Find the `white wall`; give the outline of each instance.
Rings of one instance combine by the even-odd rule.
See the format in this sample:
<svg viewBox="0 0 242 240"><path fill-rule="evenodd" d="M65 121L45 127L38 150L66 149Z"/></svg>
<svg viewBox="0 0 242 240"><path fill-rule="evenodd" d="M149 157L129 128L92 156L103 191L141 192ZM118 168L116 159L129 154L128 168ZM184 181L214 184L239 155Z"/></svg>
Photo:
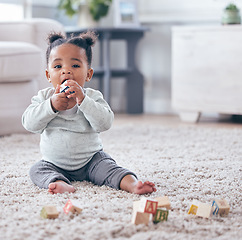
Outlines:
<svg viewBox="0 0 242 240"><path fill-rule="evenodd" d="M144 104L146 113L173 113L171 106L171 36L171 27L175 25L208 24L220 24L222 12L226 5L233 2L242 10L242 0L233 1L225 0L205 0L201 1L197 0L139 0L139 19L142 25L144 25L150 28L143 39L140 44L137 58L139 68L145 76L145 100Z"/></svg>
<svg viewBox="0 0 242 240"><path fill-rule="evenodd" d="M201 0L203 1L195 0L149 0L151 1L143 0L138 0L139 4L139 18L141 22L157 23L158 22L162 23L166 22L170 22L193 21L191 22L200 21L206 21L204 22L210 21L219 20L221 15L221 11L224 7L230 3L235 3L240 9L242 6L242 0Z"/></svg>
<svg viewBox="0 0 242 240"><path fill-rule="evenodd" d="M144 109L145 113L166 114L174 113L174 112L171 106L171 50L171 30L172 26L177 25L211 24L220 25L221 18L223 10L230 2L235 3L242 11L242 0L230 1L232 0L160 0L138 0L138 16L141 24L149 28L144 37L140 42L137 49L137 54L136 58L138 67L145 77L145 90ZM111 100L113 109L117 111L125 111L125 81L113 81L112 96ZM114 65L123 58L122 55L123 51L116 47L112 49L113 53L113 57L112 62ZM112 25L112 12L109 16L101 21L101 26ZM114 56L119 56L118 60Z"/></svg>

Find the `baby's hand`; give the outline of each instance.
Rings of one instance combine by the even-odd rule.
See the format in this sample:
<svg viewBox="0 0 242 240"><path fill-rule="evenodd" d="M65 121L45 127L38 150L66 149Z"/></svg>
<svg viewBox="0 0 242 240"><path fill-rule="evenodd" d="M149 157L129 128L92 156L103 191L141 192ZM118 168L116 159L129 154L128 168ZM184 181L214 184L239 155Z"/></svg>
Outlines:
<svg viewBox="0 0 242 240"><path fill-rule="evenodd" d="M55 90L55 92L53 96L51 98L51 105L54 112L61 111L63 111L67 109L69 100L67 97L68 93L64 92L60 93L60 85L58 84Z"/></svg>
<svg viewBox="0 0 242 240"><path fill-rule="evenodd" d="M85 96L83 88L75 81L73 80L68 80L66 83L67 87L68 85L69 87L66 91L67 95L68 93L67 98L71 99L70 98L76 99L75 100L78 105L80 105L81 104Z"/></svg>

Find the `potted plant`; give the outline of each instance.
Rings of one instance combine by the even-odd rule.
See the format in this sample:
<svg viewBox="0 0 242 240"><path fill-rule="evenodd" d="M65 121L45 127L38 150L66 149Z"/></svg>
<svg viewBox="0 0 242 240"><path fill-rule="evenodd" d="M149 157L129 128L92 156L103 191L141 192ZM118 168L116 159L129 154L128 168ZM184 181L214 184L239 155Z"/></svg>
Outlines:
<svg viewBox="0 0 242 240"><path fill-rule="evenodd" d="M110 7L112 3L112 0L59 0L59 3L58 8L64 11L67 16L72 17L76 14L78 14L79 20L79 26L86 26L95 25L95 22L97 22L103 17L107 15Z"/></svg>
<svg viewBox="0 0 242 240"><path fill-rule="evenodd" d="M222 19L222 24L240 24L241 22L240 10L238 9L236 5L231 3L232 4L230 4L224 9Z"/></svg>

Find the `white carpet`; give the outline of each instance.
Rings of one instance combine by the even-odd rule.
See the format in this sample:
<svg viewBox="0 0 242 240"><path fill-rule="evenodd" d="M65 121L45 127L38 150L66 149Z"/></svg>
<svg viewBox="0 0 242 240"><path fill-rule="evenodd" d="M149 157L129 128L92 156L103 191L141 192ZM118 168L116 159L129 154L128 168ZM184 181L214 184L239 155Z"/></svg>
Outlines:
<svg viewBox="0 0 242 240"><path fill-rule="evenodd" d="M102 134L105 150L116 159L119 164L132 170L143 180L147 179L155 182L158 191L149 196L152 197L168 195L172 206L167 222L156 224L151 223L147 226L141 225L136 226L131 224L132 202L138 200L141 196L111 189L107 187L98 187L86 182L73 183L77 190L74 194L49 195L47 191L33 185L28 176L28 171L31 165L40 159L38 141L39 135L23 134L13 135L0 138L0 239L8 240L45 239L67 240L94 239L135 239L140 240L159 239L239 239L242 235L242 216L241 207L242 193L241 189L242 167L242 128L208 128L197 125L185 126L164 126L156 124L152 126L144 123L132 123L115 124L111 130ZM193 216L187 214L189 205L194 198L206 203L211 203L214 198L226 198L231 207L229 215L225 217L213 217L209 219L204 219ZM64 214L62 208L68 199L76 199L83 205L83 212L79 215ZM43 206L53 204L61 211L58 220L41 219L40 212Z"/></svg>

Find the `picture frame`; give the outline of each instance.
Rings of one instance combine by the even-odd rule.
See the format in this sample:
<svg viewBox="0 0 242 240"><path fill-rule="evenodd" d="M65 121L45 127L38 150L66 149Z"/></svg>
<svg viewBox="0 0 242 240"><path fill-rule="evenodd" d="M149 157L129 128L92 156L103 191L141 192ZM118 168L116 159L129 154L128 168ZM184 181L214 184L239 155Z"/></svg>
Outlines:
<svg viewBox="0 0 242 240"><path fill-rule="evenodd" d="M114 0L114 23L115 27L136 27L140 26L138 19L137 10L137 0Z"/></svg>

